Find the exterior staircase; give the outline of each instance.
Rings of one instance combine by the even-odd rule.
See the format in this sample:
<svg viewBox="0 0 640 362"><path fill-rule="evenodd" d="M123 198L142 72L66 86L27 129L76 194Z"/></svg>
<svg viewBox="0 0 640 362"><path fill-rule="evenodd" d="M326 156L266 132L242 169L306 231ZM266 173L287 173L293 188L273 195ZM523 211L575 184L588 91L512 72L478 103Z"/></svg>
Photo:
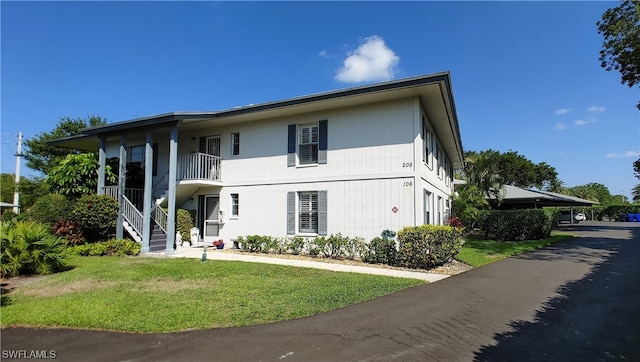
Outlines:
<svg viewBox="0 0 640 362"><path fill-rule="evenodd" d="M152 228L151 233L149 244L150 252L158 252L166 250L166 241L167 239L166 234L158 225L154 223Z"/></svg>
<svg viewBox="0 0 640 362"><path fill-rule="evenodd" d="M168 216L164 210L154 203L152 213L152 229L150 234L149 251L154 253L166 250L166 228ZM123 210L123 226L132 239L139 243L142 243L143 215L136 206L131 202L127 196L123 196L124 205ZM112 192L108 192L107 194L117 199L117 192L114 192L112 187Z"/></svg>

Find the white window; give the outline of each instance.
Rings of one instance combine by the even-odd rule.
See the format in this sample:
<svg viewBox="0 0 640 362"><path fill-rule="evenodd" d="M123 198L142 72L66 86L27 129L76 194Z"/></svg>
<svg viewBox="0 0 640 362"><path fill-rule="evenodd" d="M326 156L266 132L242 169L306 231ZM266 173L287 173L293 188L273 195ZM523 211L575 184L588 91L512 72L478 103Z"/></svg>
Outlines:
<svg viewBox="0 0 640 362"><path fill-rule="evenodd" d="M231 133L231 154L234 155L239 155L240 149L240 136L238 132L234 133Z"/></svg>
<svg viewBox="0 0 640 362"><path fill-rule="evenodd" d="M231 216L234 217L238 217L239 215L239 194L231 194Z"/></svg>
<svg viewBox="0 0 640 362"><path fill-rule="evenodd" d="M431 209L432 197L430 192L426 190L424 190L423 205L424 203L424 224L431 224Z"/></svg>
<svg viewBox="0 0 640 362"><path fill-rule="evenodd" d="M319 132L319 128L317 124L312 125L304 125L299 127L298 144L298 155L300 164L312 164L318 162L318 150Z"/></svg>
<svg viewBox="0 0 640 362"><path fill-rule="evenodd" d="M432 133L428 130L427 125L427 123L423 115L422 120L422 124L423 146L423 161L428 165L430 165L431 152L432 146Z"/></svg>
<svg viewBox="0 0 640 362"><path fill-rule="evenodd" d="M315 191L287 192L287 235L293 235L298 233L307 234L327 235L327 190Z"/></svg>
<svg viewBox="0 0 640 362"><path fill-rule="evenodd" d="M443 209L443 198L439 196L438 195L437 208L437 223L438 225L442 225L443 223L442 215Z"/></svg>
<svg viewBox="0 0 640 362"><path fill-rule="evenodd" d="M303 233L317 233L318 229L318 192L299 192L299 231Z"/></svg>

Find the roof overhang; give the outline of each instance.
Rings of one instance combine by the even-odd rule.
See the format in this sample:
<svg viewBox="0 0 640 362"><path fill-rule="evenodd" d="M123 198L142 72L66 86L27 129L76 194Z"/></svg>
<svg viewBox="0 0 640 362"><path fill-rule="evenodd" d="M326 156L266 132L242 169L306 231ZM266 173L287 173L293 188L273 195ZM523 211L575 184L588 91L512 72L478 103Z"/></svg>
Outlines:
<svg viewBox="0 0 640 362"><path fill-rule="evenodd" d="M174 112L109 124L104 126L85 129L81 134L49 142L53 145L90 151L97 151L100 137L120 134L124 131L129 133L137 129L160 128L170 127L179 123L181 128L192 129L269 119L295 114L299 114L338 108L348 107L413 97L418 97L423 105L436 134L455 168L463 168L463 149L449 71L434 74L315 94L278 101L240 107L214 112Z"/></svg>
<svg viewBox="0 0 640 362"><path fill-rule="evenodd" d="M541 207L544 206L592 206L599 203L594 201L579 198L567 195L533 189L526 190L512 185L504 185L501 191L501 196L500 205L523 205L528 204ZM495 197L489 197L489 199L495 201Z"/></svg>

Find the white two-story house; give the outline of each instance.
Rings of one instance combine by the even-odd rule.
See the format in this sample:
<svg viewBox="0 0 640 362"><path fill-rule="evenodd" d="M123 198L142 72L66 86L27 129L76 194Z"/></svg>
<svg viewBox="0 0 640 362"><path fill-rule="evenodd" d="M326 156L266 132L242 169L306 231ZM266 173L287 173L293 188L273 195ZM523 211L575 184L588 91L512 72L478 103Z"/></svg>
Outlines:
<svg viewBox="0 0 640 362"><path fill-rule="evenodd" d="M108 193L119 199L120 210L118 236L122 237L125 230L142 243L143 252L162 249L169 255L174 252L176 212L178 208L195 210L200 240L207 242L219 239L229 241L241 236L257 234L279 237L340 234L370 240L386 229L396 231L405 226L428 224L445 224L450 213L454 170L463 167L463 151L449 72L439 73L214 112L172 113L120 122L86 130L80 135L57 141L56 144L99 153L98 194ZM119 169L118 185L105 185L104 168L109 163ZM153 245L151 233L161 225L163 238L159 245Z"/></svg>

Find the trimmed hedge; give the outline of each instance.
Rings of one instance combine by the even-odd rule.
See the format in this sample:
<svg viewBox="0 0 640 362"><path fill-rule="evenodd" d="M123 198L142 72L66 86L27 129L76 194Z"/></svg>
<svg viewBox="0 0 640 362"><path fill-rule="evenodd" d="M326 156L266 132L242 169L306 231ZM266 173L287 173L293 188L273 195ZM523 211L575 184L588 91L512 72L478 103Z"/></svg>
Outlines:
<svg viewBox="0 0 640 362"><path fill-rule="evenodd" d="M550 209L525 209L523 210L484 210L479 213L478 220L479 227L485 234L485 238L502 241L511 240L511 241L534 240L538 240L550 237L551 231L558 222L558 211Z"/></svg>
<svg viewBox="0 0 640 362"><path fill-rule="evenodd" d="M124 239L118 240L114 238L107 241L74 246L70 248L71 252L81 256L134 256L139 254L142 246L136 242L129 239Z"/></svg>
<svg viewBox="0 0 640 362"><path fill-rule="evenodd" d="M397 234L397 240L399 245L398 256L399 265L406 267L428 269L450 262L459 251L463 243L462 237L463 229L449 226L422 225L420 226L406 227L400 230Z"/></svg>

